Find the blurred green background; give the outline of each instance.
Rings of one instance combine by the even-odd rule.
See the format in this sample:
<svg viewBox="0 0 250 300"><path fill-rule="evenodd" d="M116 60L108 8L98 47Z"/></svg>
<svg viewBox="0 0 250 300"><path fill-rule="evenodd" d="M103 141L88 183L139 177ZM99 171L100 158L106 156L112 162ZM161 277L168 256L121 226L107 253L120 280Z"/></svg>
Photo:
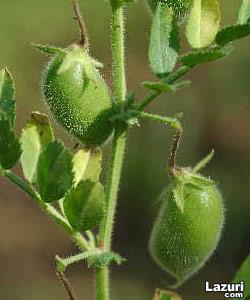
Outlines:
<svg viewBox="0 0 250 300"><path fill-rule="evenodd" d="M191 165L208 153L211 148L215 148L216 156L205 172L218 181L225 200L226 212L226 222L223 237L216 252L203 269L191 279L179 290L184 300L223 299L222 295L204 294L204 281L221 282L229 282L250 248L250 154L250 74L250 39L245 39L235 44L235 51L228 59L197 68L191 75L193 82L191 88L173 95L167 95L159 98L151 107L151 111L169 115L184 111L185 134L179 155L179 164ZM155 287L165 288L168 282L167 276L158 269L148 254L147 243L151 227L158 209L156 197L167 182L166 165L173 132L167 128L157 124L141 123L141 127L130 131L119 201L119 205L114 236L114 250L127 258L129 262L118 268L114 267L112 271L113 300L137 300L151 299ZM62 256L73 254L76 250L66 235L43 214L35 204L5 179L0 178L0 300L18 300L67 299L54 271L53 259L56 253ZM15 78L18 115L17 123L19 133L29 116L30 112L36 110L46 112L40 92L41 74L47 59L30 45L31 41L65 47L76 40L77 34L69 0L0 0L0 68L8 67ZM147 57L148 37L151 19L144 1L138 0L137 4L128 6L126 20L129 28L126 34L127 46L128 87L140 98L145 92L140 86L140 81L153 79L148 66ZM81 6L89 31L92 55L105 64L105 78L111 85L110 28L110 13L108 2L103 0L81 0ZM68 273L79 299L94 299L92 273L82 263L69 269ZM234 23L240 0L222 0L223 24ZM71 149L76 142L64 134L60 128L55 129Z"/></svg>

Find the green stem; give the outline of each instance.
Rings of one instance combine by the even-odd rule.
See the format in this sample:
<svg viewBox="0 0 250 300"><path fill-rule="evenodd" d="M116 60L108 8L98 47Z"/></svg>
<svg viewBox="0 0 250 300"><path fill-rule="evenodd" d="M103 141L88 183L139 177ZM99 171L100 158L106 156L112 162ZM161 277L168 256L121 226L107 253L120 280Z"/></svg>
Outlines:
<svg viewBox="0 0 250 300"><path fill-rule="evenodd" d="M89 246L88 243L82 236L79 232L75 232L74 230L63 216L51 205L43 202L39 194L33 189L31 185L24 181L19 177L10 171L4 171L3 175L10 180L33 199L40 207L52 220L63 228L71 237L76 244L83 250L89 250Z"/></svg>
<svg viewBox="0 0 250 300"><path fill-rule="evenodd" d="M138 110L141 111L142 111L156 98L163 92L160 91L154 91L156 92L152 92L145 96L142 100L139 106L138 105Z"/></svg>
<svg viewBox="0 0 250 300"><path fill-rule="evenodd" d="M103 223L100 229L99 240L99 245L105 251L110 251L111 247L112 235L117 201L117 197L121 174L126 143L126 129L124 125L118 124L116 127L113 140L112 151L107 177L106 190L106 210ZM126 98L126 80L125 67L124 44L124 25L123 8L120 7L113 10L112 21L112 48L113 64L114 82L115 104L118 104L123 109ZM96 293L97 300L110 300L109 283L109 267L108 266L96 270L96 287L97 295Z"/></svg>
<svg viewBox="0 0 250 300"><path fill-rule="evenodd" d="M181 67L169 75L164 81L165 82L169 84L172 84L183 76L187 74L192 68L187 66L181 66ZM142 111L143 110L156 98L163 93L160 91L154 91L156 92L151 92L142 99L138 107L138 110Z"/></svg>
<svg viewBox="0 0 250 300"><path fill-rule="evenodd" d="M207 156L200 161L192 168L192 172L195 173L197 173L207 165L212 159L214 155L214 150L212 150Z"/></svg>
<svg viewBox="0 0 250 300"><path fill-rule="evenodd" d="M143 112L141 112L130 110L127 112L133 114L137 117L148 120L161 123L168 125L173 128L177 130L182 130L182 126L178 119L177 118L161 116L156 114L149 113Z"/></svg>
<svg viewBox="0 0 250 300"><path fill-rule="evenodd" d="M64 273L67 267L75 263L79 262L83 260L86 260L91 254L91 252L84 252L79 254L65 258L60 258L62 257L56 256L55 258L57 265L57 271L63 273Z"/></svg>

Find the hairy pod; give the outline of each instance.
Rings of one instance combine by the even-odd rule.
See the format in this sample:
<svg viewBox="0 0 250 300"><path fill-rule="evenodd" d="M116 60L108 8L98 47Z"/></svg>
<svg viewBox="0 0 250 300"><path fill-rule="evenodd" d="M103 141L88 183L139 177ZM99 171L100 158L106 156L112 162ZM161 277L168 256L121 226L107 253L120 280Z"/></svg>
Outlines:
<svg viewBox="0 0 250 300"><path fill-rule="evenodd" d="M218 243L222 230L224 218L224 212L221 195L214 183L209 180L199 176L186 173L183 177L176 178L168 187L164 189L160 196L162 205L151 234L149 245L150 252L153 258L159 266L175 278L178 286L187 279L199 269L201 268L214 251Z"/></svg>
<svg viewBox="0 0 250 300"><path fill-rule="evenodd" d="M189 11L191 7L193 0L148 0L148 3L153 12L155 10L158 3L166 4L173 12L177 17L184 17Z"/></svg>
<svg viewBox="0 0 250 300"><path fill-rule="evenodd" d="M86 145L91 146L101 145L110 135L113 129L110 119L112 108L111 98L109 90L105 82L96 67L100 67L100 63L91 58L87 52L79 47L75 45L68 49L57 54L49 63L45 73L43 88L46 102L53 115L60 125Z"/></svg>

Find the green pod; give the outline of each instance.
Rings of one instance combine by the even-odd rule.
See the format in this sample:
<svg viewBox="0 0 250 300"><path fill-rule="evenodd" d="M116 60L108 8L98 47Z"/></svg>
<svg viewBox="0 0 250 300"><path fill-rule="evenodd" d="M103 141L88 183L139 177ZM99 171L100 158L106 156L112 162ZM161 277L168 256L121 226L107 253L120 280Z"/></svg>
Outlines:
<svg viewBox="0 0 250 300"><path fill-rule="evenodd" d="M55 55L48 65L45 73L43 87L46 102L53 115L60 125L86 145L91 146L101 145L109 137L112 132L113 128L110 118L112 111L112 105L110 93L108 87L96 67L101 65L90 57L86 51L77 46L74 46Z"/></svg>
<svg viewBox="0 0 250 300"><path fill-rule="evenodd" d="M158 3L166 4L169 8L171 8L176 17L184 17L189 11L193 2L193 0L148 0L148 3L153 12L156 8Z"/></svg>
<svg viewBox="0 0 250 300"><path fill-rule="evenodd" d="M153 228L150 239L149 246L150 252L153 258L160 267L176 279L176 286L178 286L201 268L214 251L221 235L224 219L224 211L222 202L222 198L214 183L208 184L207 180L203 180L197 176L195 179L190 179L183 181L176 180L165 189L160 196L162 206Z"/></svg>

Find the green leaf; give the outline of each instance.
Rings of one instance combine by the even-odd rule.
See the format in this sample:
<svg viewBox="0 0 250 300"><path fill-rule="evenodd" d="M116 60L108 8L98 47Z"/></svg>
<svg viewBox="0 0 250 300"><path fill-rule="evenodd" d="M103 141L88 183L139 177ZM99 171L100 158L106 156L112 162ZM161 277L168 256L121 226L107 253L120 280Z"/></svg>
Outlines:
<svg viewBox="0 0 250 300"><path fill-rule="evenodd" d="M176 64L178 57L179 47L178 24L171 11L168 7L162 4L158 4L153 20L151 31L150 39L149 52L149 60L152 71L158 76L162 76L166 74L171 72L174 68Z"/></svg>
<svg viewBox="0 0 250 300"><path fill-rule="evenodd" d="M10 123L11 128L13 128L15 123L15 112L16 106L14 98L15 97L14 92L14 84L11 75L7 69L4 69L0 71L0 118L3 119L1 118L7 119Z"/></svg>
<svg viewBox="0 0 250 300"><path fill-rule="evenodd" d="M91 267L98 268L102 268L114 262L119 265L120 265L127 260L119 255L113 252L105 252L100 254L94 255L92 255L87 258L88 260L88 266Z"/></svg>
<svg viewBox="0 0 250 300"><path fill-rule="evenodd" d="M155 296L154 294L153 300L181 300L181 297L176 293L169 291L164 290L156 289Z"/></svg>
<svg viewBox="0 0 250 300"><path fill-rule="evenodd" d="M232 52L233 48L228 46L227 47L219 48L217 47L213 49L194 51L181 56L180 60L182 64L186 66L193 67L199 64L203 64L217 60L227 56L228 55Z"/></svg>
<svg viewBox="0 0 250 300"><path fill-rule="evenodd" d="M184 81L174 84L170 84L163 82L152 82L146 81L141 84L144 86L144 87L154 91L161 92L175 92L187 87L188 86L191 84L191 81Z"/></svg>
<svg viewBox="0 0 250 300"><path fill-rule="evenodd" d="M172 92L173 90L173 88L171 84L163 83L165 82L156 82L144 81L146 82L142 82L142 86L150 90L162 92Z"/></svg>
<svg viewBox="0 0 250 300"><path fill-rule="evenodd" d="M104 188L100 182L93 182L90 180L85 180L87 181L82 181L75 187L70 190L64 199L64 211L67 218L69 222L73 228L79 231L84 231L89 230L94 227L100 224L103 216L104 208Z"/></svg>
<svg viewBox="0 0 250 300"><path fill-rule="evenodd" d="M54 141L47 146L41 153L39 157L37 168L37 182L38 186L42 199L46 203L50 203L59 200L64 197L65 193L72 187L73 181L73 165L72 161L73 157L72 153L64 147L62 143L58 141Z"/></svg>
<svg viewBox="0 0 250 300"><path fill-rule="evenodd" d="M237 23L242 25L248 23L250 19L250 0L243 0L242 3L242 4L239 11Z"/></svg>
<svg viewBox="0 0 250 300"><path fill-rule="evenodd" d="M19 159L21 155L21 149L19 141L15 134L14 130L11 128L10 123L8 120L0 120L0 168L7 170L12 168L15 165Z"/></svg>
<svg viewBox="0 0 250 300"><path fill-rule="evenodd" d="M244 296L243 300L245 300L249 299L250 295L250 254L245 260L241 266L239 270L236 274L233 280L234 283L238 283L242 281L244 282ZM236 298L232 298L235 300L236 300Z"/></svg>
<svg viewBox="0 0 250 300"><path fill-rule="evenodd" d="M216 42L218 45L223 46L229 43L242 38L246 37L246 36L250 35L250 24L245 24L241 25L234 25L227 27L223 28L221 31L219 31L216 37Z"/></svg>
<svg viewBox="0 0 250 300"><path fill-rule="evenodd" d="M25 127L22 131L20 140L22 148L21 163L23 171L24 177L31 183L36 183L37 177L37 167L38 159L40 154L45 148L49 143L53 141L53 135L50 123L48 117L38 112L31 113L31 119L27 123Z"/></svg>
<svg viewBox="0 0 250 300"><path fill-rule="evenodd" d="M64 49L48 45L44 45L33 43L32 44L33 46L42 52L48 54L54 55L62 53L66 53L66 51Z"/></svg>
<svg viewBox="0 0 250 300"><path fill-rule="evenodd" d="M189 42L192 48L203 48L209 46L213 42L216 35L219 29L220 23L220 12L219 5L217 0L194 0L190 15L188 21L186 29L186 35Z"/></svg>
<svg viewBox="0 0 250 300"><path fill-rule="evenodd" d="M94 149L84 150L82 149L77 152L74 157L73 162L74 180L74 184L77 185L81 180L83 181L89 179L94 182L99 181L100 173L101 173L102 161L102 152L100 148L96 148Z"/></svg>

